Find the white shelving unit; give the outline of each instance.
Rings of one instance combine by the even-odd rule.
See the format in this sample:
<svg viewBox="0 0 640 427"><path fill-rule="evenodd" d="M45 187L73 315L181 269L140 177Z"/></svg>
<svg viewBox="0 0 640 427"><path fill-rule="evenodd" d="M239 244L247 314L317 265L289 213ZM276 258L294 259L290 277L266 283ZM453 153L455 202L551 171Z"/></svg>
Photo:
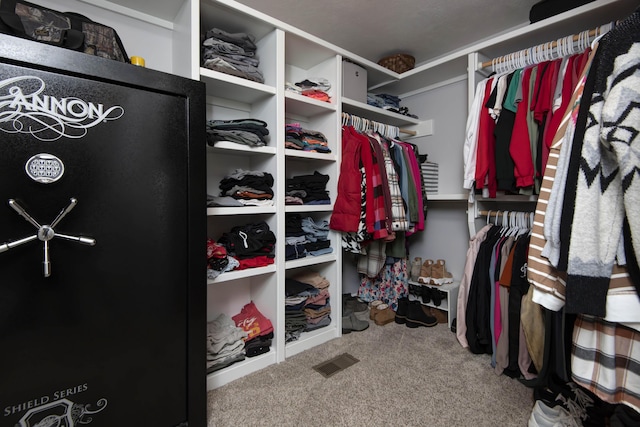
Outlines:
<svg viewBox="0 0 640 427"><path fill-rule="evenodd" d="M318 173L329 177L326 189L330 197L330 205L284 205L285 218L290 215L296 215L302 218L312 218L315 223L329 221L337 192L340 158L340 110L335 94L340 93L340 58L335 52L323 45L311 42L293 33L286 33L285 42L285 81L292 84L308 79L321 78L327 80L331 86L329 102L318 100L290 91L284 91L285 109L285 124L297 123L304 129L320 132L326 137L330 153L310 152L287 148L283 149L286 180ZM295 276L299 271L314 271L325 277L330 283L329 291L331 308L331 325L317 330L303 333L297 340L286 343L283 358L288 357L337 337L341 336L341 249L339 233L330 231L329 236L333 253L317 256L310 256L286 261L284 265L285 277Z"/></svg>
<svg viewBox="0 0 640 427"><path fill-rule="evenodd" d="M440 304L436 306L432 299L428 302L423 302L421 297L410 296L410 300L418 300L424 305L444 311L447 313L448 327L451 328L453 320L457 318L457 302L460 283L459 281L454 281L454 283L446 284L440 286L436 285L429 285L409 280L409 284L420 286L424 286L444 292L445 296L442 300Z"/></svg>
<svg viewBox="0 0 640 427"><path fill-rule="evenodd" d="M256 118L267 122L271 135L270 146L259 149L241 148L220 144L207 150L207 188L214 193L221 178L235 168L269 171L274 177L275 205L271 208L207 208L209 234L212 238L235 225L258 220L267 222L278 238L275 264L250 271L226 273L209 283L207 303L210 320L220 313L236 314L251 299L274 324L275 336L270 352L233 365L208 376L208 388L217 387L341 335L340 297L342 290L342 256L338 234L331 234L333 254L290 261L284 259L284 227L286 214L308 215L320 220L330 218L332 206L287 206L283 203L286 178L317 171L330 175L328 191L335 200L340 161L340 118L343 111L377 121L417 131L415 143L444 169L446 178L440 180L441 194L431 195L425 233L412 241L412 252L431 259L446 258L449 271L456 277L461 277L471 227L463 225L476 221L467 212L489 205L522 202L497 199L476 201L474 206L466 203L468 196L462 187L462 148L467 108L472 100L476 84L486 73L476 69L479 62L623 18L637 7L637 0L597 0L540 22L505 32L417 66L408 72L397 74L375 63L231 0L179 0L175 2L175 19L165 13L153 15L147 0L114 0L52 0L50 7L82 13L118 30L129 54L144 56L148 67L204 81L207 88L207 118L223 119ZM314 269L331 281L332 323L327 327L304 335L296 342L284 343L284 279L301 269ZM200 37L213 26L232 32L246 32L255 36L265 83L258 83L200 67ZM369 90L399 95L420 120L393 113L342 97L341 76L343 57L367 69ZM295 121L325 134L330 143L332 154L304 153L284 148L284 125L290 121ZM285 91L285 81L295 82L307 77L324 77L332 83L332 102L326 103ZM438 115L444 101L456 106L454 113ZM455 317L453 288L447 302L449 318Z"/></svg>

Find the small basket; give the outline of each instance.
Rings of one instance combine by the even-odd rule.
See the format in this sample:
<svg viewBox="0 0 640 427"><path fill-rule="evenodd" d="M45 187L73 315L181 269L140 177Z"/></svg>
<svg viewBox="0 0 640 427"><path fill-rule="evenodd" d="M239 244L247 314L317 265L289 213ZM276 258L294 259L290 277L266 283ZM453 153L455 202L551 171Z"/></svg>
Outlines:
<svg viewBox="0 0 640 427"><path fill-rule="evenodd" d="M406 54L395 54L383 58L378 61L378 64L397 73L402 73L412 69L415 64L415 59L413 56Z"/></svg>

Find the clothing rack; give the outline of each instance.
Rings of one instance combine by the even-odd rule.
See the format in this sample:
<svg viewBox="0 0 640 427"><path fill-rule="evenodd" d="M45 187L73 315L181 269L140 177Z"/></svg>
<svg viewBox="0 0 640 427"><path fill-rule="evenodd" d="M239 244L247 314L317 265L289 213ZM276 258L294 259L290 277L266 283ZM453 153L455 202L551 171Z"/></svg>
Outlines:
<svg viewBox="0 0 640 427"><path fill-rule="evenodd" d="M528 211L504 211L482 210L478 212L480 216L486 216L487 220L487 224L491 223L493 218L493 222L496 226L501 219L502 225L516 226L522 228L533 228L534 212Z"/></svg>
<svg viewBox="0 0 640 427"><path fill-rule="evenodd" d="M402 129L396 126L393 126L357 116L343 112L342 115L342 125L350 125L362 132L373 131L390 138L399 138L400 133L406 134L412 136L416 136L417 132L412 130Z"/></svg>
<svg viewBox="0 0 640 427"><path fill-rule="evenodd" d="M491 66L493 72L505 72L531 65L544 61L551 60L584 51L590 46L592 42L610 30L615 25L615 21L593 29L583 31L577 34L570 35L563 38L545 43L526 49L479 63L477 69L480 70Z"/></svg>

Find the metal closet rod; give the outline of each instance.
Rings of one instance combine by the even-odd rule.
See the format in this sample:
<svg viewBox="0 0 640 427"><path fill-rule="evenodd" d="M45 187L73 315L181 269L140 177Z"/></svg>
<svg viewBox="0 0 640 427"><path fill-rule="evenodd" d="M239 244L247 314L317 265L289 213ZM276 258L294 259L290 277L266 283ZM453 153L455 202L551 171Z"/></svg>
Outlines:
<svg viewBox="0 0 640 427"><path fill-rule="evenodd" d="M408 135L415 136L417 135L417 131L416 131L405 129L400 128L396 126L393 126L378 122L368 119L363 119L355 115L348 113L344 113L343 111L343 116L352 117L361 120L366 121L373 124L379 124L385 127L389 127L397 129L398 133L403 133Z"/></svg>
<svg viewBox="0 0 640 427"><path fill-rule="evenodd" d="M497 217L501 217L505 215L505 212L507 215L514 214L526 214L528 215L532 213L531 211L514 211L506 210L508 211L496 210L479 210L478 213L480 217L485 216L490 218Z"/></svg>
<svg viewBox="0 0 640 427"><path fill-rule="evenodd" d="M494 65L500 64L508 61L515 57L517 58L523 55L526 57L529 55L529 51L533 49L540 48L553 49L558 46L558 40L537 45L531 48L525 49L509 54L498 57L488 61L483 62L479 64L478 70ZM587 31L589 38L603 34L601 29L604 25ZM582 33L576 34L562 38L561 40L570 37L574 43L580 40ZM615 25L618 21L611 23L611 24Z"/></svg>
<svg viewBox="0 0 640 427"><path fill-rule="evenodd" d="M497 225L498 219L502 219L503 226L507 225L507 220L510 223L515 220L516 222L521 220L520 224L527 224L527 228L532 228L534 219L534 211L513 211L505 210L507 211L496 210L498 211L490 210L480 210L478 213L480 217L485 216L488 225L491 218L495 218L496 220L495 224Z"/></svg>

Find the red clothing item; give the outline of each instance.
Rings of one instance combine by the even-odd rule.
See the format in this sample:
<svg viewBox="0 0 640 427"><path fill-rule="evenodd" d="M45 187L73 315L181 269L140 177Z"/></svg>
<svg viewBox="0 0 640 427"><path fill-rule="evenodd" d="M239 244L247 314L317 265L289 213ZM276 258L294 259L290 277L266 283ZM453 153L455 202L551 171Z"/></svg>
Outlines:
<svg viewBox="0 0 640 427"><path fill-rule="evenodd" d="M383 196L382 181L376 155L372 145L372 141L367 136L359 134L363 140L361 154L365 171L366 187L365 191L366 205L365 219L366 231L371 234L373 239L386 238L389 234L390 224L387 225L388 221L385 200Z"/></svg>
<svg viewBox="0 0 640 427"><path fill-rule="evenodd" d="M549 126L553 116L552 108L553 104L555 89L562 60L558 59L549 63L546 73L542 80L537 102L536 114L541 118L540 124L544 126L541 130L543 136L539 140L542 145L540 148L541 157L539 170L536 170L536 177L541 180L544 169L546 165L549 153L549 147L544 143L550 130Z"/></svg>
<svg viewBox="0 0 640 427"><path fill-rule="evenodd" d="M275 263L275 259L272 257L262 255L254 257L243 259L235 258L239 262L239 266L234 269L237 270L242 270L246 269L251 268L261 267L273 264Z"/></svg>
<svg viewBox="0 0 640 427"><path fill-rule="evenodd" d="M330 220L330 229L343 232L357 232L360 219L361 205L361 178L360 163L362 144L362 140L352 133L353 128L345 125L342 129L342 159L338 181L337 196L334 204L334 208Z"/></svg>
<svg viewBox="0 0 640 427"><path fill-rule="evenodd" d="M547 153L547 158L553 139L568 105L574 89L573 84L574 64L578 55L573 55L567 59L567 65L566 70L562 78L562 100L560 106L552 116L545 130L543 152ZM542 164L546 166L546 161ZM542 172L544 175L544 167Z"/></svg>
<svg viewBox="0 0 640 427"><path fill-rule="evenodd" d="M535 172L534 168L528 129L527 116L529 108L529 89L532 67L528 67L523 71L521 80L522 90L522 99L518 104L509 149L510 154L514 162L514 174L516 181L516 186L520 188L533 186L534 182L534 176Z"/></svg>
<svg viewBox="0 0 640 427"><path fill-rule="evenodd" d="M478 137L476 157L476 165L475 178L476 188L481 189L485 187L485 183L489 190L489 197L495 198L497 191L496 169L495 158L495 134L494 136L495 123L488 110L485 106L491 94L493 83L493 77L486 84L484 97L480 114L478 128Z"/></svg>
<svg viewBox="0 0 640 427"><path fill-rule="evenodd" d="M551 61L546 61L538 64L536 79L534 83L534 90L530 107L530 111L534 112L534 118L537 123L542 123L545 114L551 107L549 79L551 68Z"/></svg>
<svg viewBox="0 0 640 427"><path fill-rule="evenodd" d="M253 302L250 302L243 307L240 313L231 318L235 322L236 326L248 333L247 337L243 339L245 342L259 336L264 336L274 331L271 321L263 315L257 308Z"/></svg>

